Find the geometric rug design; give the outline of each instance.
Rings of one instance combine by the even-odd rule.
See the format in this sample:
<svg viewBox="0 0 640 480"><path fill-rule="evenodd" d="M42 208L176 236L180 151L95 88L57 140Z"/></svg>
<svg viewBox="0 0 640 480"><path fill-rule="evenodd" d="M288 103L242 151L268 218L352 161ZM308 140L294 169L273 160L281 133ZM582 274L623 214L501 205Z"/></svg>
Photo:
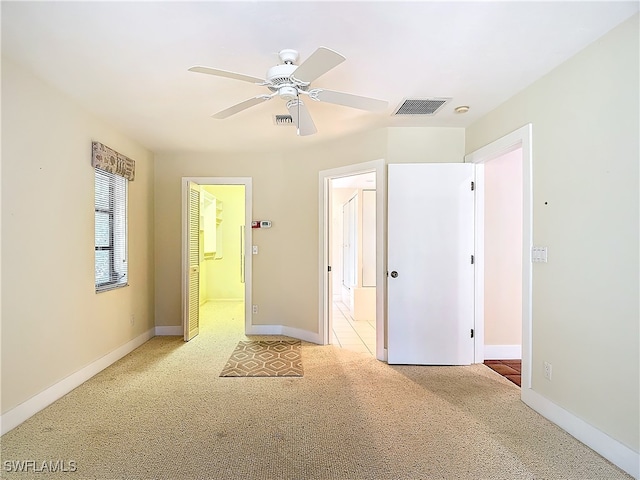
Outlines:
<svg viewBox="0 0 640 480"><path fill-rule="evenodd" d="M257 341L240 341L230 357L219 377L303 377L303 371L300 350L301 344L300 340L261 340Z"/></svg>

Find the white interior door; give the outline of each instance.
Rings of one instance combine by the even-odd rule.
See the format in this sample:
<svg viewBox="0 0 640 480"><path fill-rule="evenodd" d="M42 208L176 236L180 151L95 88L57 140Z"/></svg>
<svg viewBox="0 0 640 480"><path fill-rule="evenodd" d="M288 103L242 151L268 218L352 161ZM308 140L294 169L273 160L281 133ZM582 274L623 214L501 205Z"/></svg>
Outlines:
<svg viewBox="0 0 640 480"><path fill-rule="evenodd" d="M188 273L187 290L187 297L185 319L184 340L188 341L198 335L199 331L199 274L200 270L199 263L199 233L200 211L200 186L193 182L188 182L188 219L187 242Z"/></svg>
<svg viewBox="0 0 640 480"><path fill-rule="evenodd" d="M470 164L392 164L388 168L388 364L448 365L467 365L473 362L474 347L472 333L474 326L474 267L471 259L474 252L474 192L470 189L474 176L474 166Z"/></svg>

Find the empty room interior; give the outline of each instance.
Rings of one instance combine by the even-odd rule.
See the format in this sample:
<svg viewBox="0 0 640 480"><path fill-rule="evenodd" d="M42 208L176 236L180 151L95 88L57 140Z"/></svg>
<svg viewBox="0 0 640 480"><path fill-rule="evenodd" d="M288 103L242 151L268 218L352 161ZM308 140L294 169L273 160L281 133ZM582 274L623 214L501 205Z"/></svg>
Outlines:
<svg viewBox="0 0 640 480"><path fill-rule="evenodd" d="M245 479L640 478L640 18L638 1L506 2L368 1L0 2L1 15L1 428L2 478L241 478ZM245 356L257 345L283 360L252 370Z"/></svg>

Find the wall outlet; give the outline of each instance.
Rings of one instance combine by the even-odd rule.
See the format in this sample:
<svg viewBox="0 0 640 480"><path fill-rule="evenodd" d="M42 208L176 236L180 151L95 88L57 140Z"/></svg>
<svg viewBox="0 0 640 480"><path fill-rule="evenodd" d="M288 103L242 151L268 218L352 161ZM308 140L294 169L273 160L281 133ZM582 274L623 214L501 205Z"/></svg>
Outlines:
<svg viewBox="0 0 640 480"><path fill-rule="evenodd" d="M552 378L552 365L549 363L545 361L544 364L544 378L551 380Z"/></svg>
<svg viewBox="0 0 640 480"><path fill-rule="evenodd" d="M132 327L135 323L135 314L132 313L130 316L130 324Z"/></svg>
<svg viewBox="0 0 640 480"><path fill-rule="evenodd" d="M532 262L544 263L548 263L548 247L544 246L537 246L539 247L534 246L532 249Z"/></svg>
<svg viewBox="0 0 640 480"><path fill-rule="evenodd" d="M258 312L258 305L255 305L255 303L252 307L252 312L253 314L257 314Z"/></svg>

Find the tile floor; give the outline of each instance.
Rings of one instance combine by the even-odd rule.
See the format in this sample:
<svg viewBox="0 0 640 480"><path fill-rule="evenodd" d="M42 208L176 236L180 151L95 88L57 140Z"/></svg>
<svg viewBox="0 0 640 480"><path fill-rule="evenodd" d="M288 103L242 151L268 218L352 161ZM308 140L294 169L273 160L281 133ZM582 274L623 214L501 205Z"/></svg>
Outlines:
<svg viewBox="0 0 640 480"><path fill-rule="evenodd" d="M521 385L521 359L515 359L513 360L485 360L484 364L493 370L500 374L520 387Z"/></svg>
<svg viewBox="0 0 640 480"><path fill-rule="evenodd" d="M375 319L369 320L354 320L346 305L340 301L334 301L333 305L332 320L332 336L331 343L336 346L349 350L369 354L375 357L376 338Z"/></svg>

